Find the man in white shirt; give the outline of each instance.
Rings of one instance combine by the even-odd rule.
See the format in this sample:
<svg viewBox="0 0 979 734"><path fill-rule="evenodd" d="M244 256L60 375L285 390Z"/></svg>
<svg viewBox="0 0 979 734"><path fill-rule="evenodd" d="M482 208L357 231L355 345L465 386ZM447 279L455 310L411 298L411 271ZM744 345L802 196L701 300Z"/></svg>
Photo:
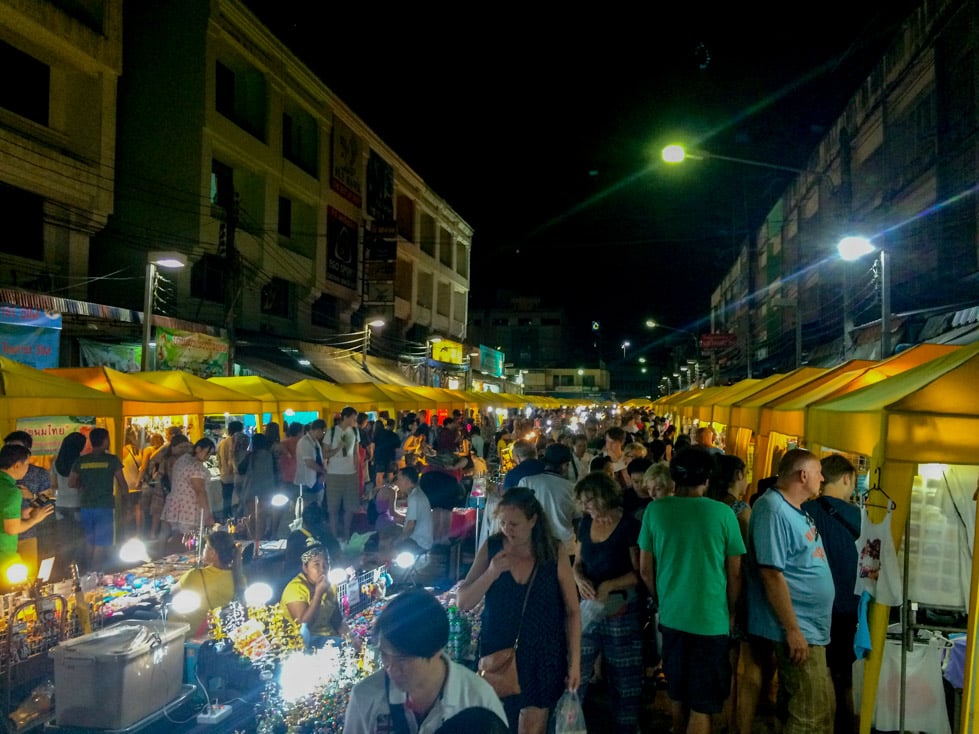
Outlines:
<svg viewBox="0 0 979 734"><path fill-rule="evenodd" d="M552 534L560 542L564 551L569 557L574 555L574 519L581 515L574 497L574 484L564 476L571 459L571 450L565 445L556 443L546 447L544 455L545 472L521 478L517 486L532 489L536 497L541 504Z"/></svg>
<svg viewBox="0 0 979 734"><path fill-rule="evenodd" d="M321 442L325 431L325 420L317 419L312 422L309 429L296 443L296 471L294 483L301 488L304 504L318 503L322 505L323 493L324 460Z"/></svg>
<svg viewBox="0 0 979 734"><path fill-rule="evenodd" d="M343 731L347 734L375 734L404 731L433 734L449 719L468 709L484 709L495 714L502 729L506 732L506 716L500 700L489 684L472 671L450 660L443 651L449 639L449 624L447 612L433 595L421 589L413 589L397 595L378 617L373 630L380 654L383 668L354 686L346 710ZM500 730L484 726L473 730L482 732Z"/></svg>
<svg viewBox="0 0 979 734"><path fill-rule="evenodd" d="M572 459L568 467L569 479L575 482L587 475L590 471L591 462L595 458L593 454L588 451L588 438L583 434L578 434L573 437L572 444Z"/></svg>
<svg viewBox="0 0 979 734"><path fill-rule="evenodd" d="M407 509L404 516L404 527L402 541L409 545L418 546L414 549L425 553L430 550L434 542L434 526L431 507L428 497L418 485L419 473L415 466L400 468L395 483L400 492L407 495Z"/></svg>
<svg viewBox="0 0 979 734"><path fill-rule="evenodd" d="M331 533L344 543L350 538L353 516L360 509L359 452L360 439L356 424L357 412L355 408L348 406L341 411L339 422L325 434L323 441L324 449L323 454L326 460L326 501L329 518L329 525ZM339 535L337 531L341 508L343 513L343 536Z"/></svg>

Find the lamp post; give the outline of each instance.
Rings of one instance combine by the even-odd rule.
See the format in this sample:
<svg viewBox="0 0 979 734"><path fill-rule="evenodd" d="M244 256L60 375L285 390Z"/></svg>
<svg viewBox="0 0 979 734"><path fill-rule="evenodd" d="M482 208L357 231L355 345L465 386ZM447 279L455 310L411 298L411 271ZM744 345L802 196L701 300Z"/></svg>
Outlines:
<svg viewBox="0 0 979 734"><path fill-rule="evenodd" d="M696 151L696 153L687 151L682 145L672 144L663 148L661 154L663 161L670 164L678 164L684 162L687 158L700 161L712 159L793 173L807 173L819 176L826 176L822 172L741 158L716 154L701 150Z"/></svg>
<svg viewBox="0 0 979 734"><path fill-rule="evenodd" d="M141 363L141 371L145 372L149 371L150 365L149 357L155 289L155 283L157 275L157 268L179 269L185 266L187 262L185 254L173 252L148 252L146 258L146 267L144 289L143 327Z"/></svg>
<svg viewBox="0 0 979 734"><path fill-rule="evenodd" d="M891 300L887 253L883 247L877 248L868 238L859 236L848 236L841 239L837 247L840 257L847 261L852 261L874 252L878 252L880 263L881 305L881 359L885 359L890 356L891 348L890 322Z"/></svg>
<svg viewBox="0 0 979 734"><path fill-rule="evenodd" d="M622 342L621 347L623 354L623 359L627 358L626 357L626 352L627 348L631 345L630 341L627 340Z"/></svg>
<svg viewBox="0 0 979 734"><path fill-rule="evenodd" d="M385 322L379 318L365 323L364 328L362 351L362 370L367 371L366 359L371 332L371 327L378 328L384 326Z"/></svg>

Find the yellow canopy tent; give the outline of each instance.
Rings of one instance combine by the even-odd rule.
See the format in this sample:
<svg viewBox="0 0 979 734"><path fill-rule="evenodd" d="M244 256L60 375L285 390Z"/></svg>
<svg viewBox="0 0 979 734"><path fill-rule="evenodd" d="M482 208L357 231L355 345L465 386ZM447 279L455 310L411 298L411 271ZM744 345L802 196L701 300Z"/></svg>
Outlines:
<svg viewBox="0 0 979 734"><path fill-rule="evenodd" d="M4 357L0 357L0 430L6 435L17 428L17 420L23 418L55 416L92 416L105 419L105 426L112 437L113 446L122 446L124 426L123 421L122 400L116 396L91 388L69 379L36 369Z"/></svg>
<svg viewBox="0 0 979 734"><path fill-rule="evenodd" d="M290 389L314 398L320 399L322 403L321 415L325 418L335 415L348 405L356 408L360 411L372 409L370 400L363 396L353 394L336 384L317 379L305 379L289 385Z"/></svg>
<svg viewBox="0 0 979 734"><path fill-rule="evenodd" d="M286 419L295 411L314 411L318 413L322 411L322 400L294 390L259 376L213 377L207 380L261 400L263 413L270 413L272 420L283 426ZM262 421L260 415L259 425Z"/></svg>
<svg viewBox="0 0 979 734"><path fill-rule="evenodd" d="M202 415L198 423L203 427L203 416L214 415L259 415L262 411L262 401L250 396L211 382L192 374L180 371L151 371L145 372L133 373L133 377L154 384L189 394L201 400Z"/></svg>
<svg viewBox="0 0 979 734"><path fill-rule="evenodd" d="M699 390L695 395L676 406L677 412L690 423L696 421L705 423L710 421L712 402L729 388L716 386Z"/></svg>
<svg viewBox="0 0 979 734"><path fill-rule="evenodd" d="M744 454L738 454L748 465L748 482L770 475L771 457L767 447L768 433L761 434L760 429L761 408L767 403L789 392L818 378L827 372L825 368L803 367L786 374L782 379L754 392L731 406L731 416L727 434L729 439L733 432L735 439L735 446L745 450ZM747 448L753 442L754 448L750 463Z"/></svg>
<svg viewBox="0 0 979 734"><path fill-rule="evenodd" d="M104 366L78 368L53 368L45 371L50 374L59 376L102 392L114 395L122 400L122 415L129 418L142 417L181 417L182 423L188 436L195 440L202 436L203 427L199 421L192 421L189 417L202 415L202 400L188 393L148 382L127 373L120 372ZM121 451L121 444L115 447Z"/></svg>
<svg viewBox="0 0 979 734"><path fill-rule="evenodd" d="M340 383L339 387L351 394L361 396L368 399L372 409L381 412L386 412L391 416L395 416L398 410L415 410L418 400L413 398L406 398L404 394L399 395L387 390L379 384L371 382L358 382L356 383Z"/></svg>
<svg viewBox="0 0 979 734"><path fill-rule="evenodd" d="M622 403L622 407L629 408L651 408L654 404L651 399L644 397L634 397L636 398L631 398Z"/></svg>
<svg viewBox="0 0 979 734"><path fill-rule="evenodd" d="M896 549L900 547L910 506L913 478L920 463L932 463L974 465L978 463L975 438L979 423L979 345L975 344L955 350L888 378L836 398L831 398L809 406L806 434L813 445L823 449L857 453L871 457L871 477L879 467L881 484L895 503L891 524ZM861 734L870 732L890 608L874 604L870 616L873 651L865 663L861 719ZM963 729L973 729L975 695L975 643L979 628L976 556L973 552L973 561L963 715Z"/></svg>

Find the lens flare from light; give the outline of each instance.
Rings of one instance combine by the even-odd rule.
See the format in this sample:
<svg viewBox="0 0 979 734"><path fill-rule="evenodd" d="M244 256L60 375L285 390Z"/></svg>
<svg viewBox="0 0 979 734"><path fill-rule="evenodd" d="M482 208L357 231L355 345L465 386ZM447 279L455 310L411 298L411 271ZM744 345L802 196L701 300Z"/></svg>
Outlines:
<svg viewBox="0 0 979 734"><path fill-rule="evenodd" d="M23 563L19 562L9 566L6 571L6 577L8 582L15 585L26 582L29 574L27 565Z"/></svg>
<svg viewBox="0 0 979 734"><path fill-rule="evenodd" d="M124 543L120 548L119 553L120 559L127 563L149 562L150 560L146 545L143 541L137 538L134 538Z"/></svg>
<svg viewBox="0 0 979 734"><path fill-rule="evenodd" d="M273 590L269 584L262 582L256 582L248 586L244 593L245 602L247 607L251 608L262 607L268 604L273 596Z"/></svg>
<svg viewBox="0 0 979 734"><path fill-rule="evenodd" d="M176 613L182 615L187 615L199 609L201 605L201 598L199 594L190 590L181 590L175 595L171 601L171 609Z"/></svg>
<svg viewBox="0 0 979 734"><path fill-rule="evenodd" d="M400 568L405 569L411 568L414 564L416 559L416 555L408 551L401 551L394 559L395 564Z"/></svg>

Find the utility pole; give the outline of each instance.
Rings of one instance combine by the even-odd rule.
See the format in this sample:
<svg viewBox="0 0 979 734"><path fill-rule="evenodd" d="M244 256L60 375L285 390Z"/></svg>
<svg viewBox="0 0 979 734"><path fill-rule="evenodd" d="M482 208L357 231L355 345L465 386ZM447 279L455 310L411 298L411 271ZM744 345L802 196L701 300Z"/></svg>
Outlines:
<svg viewBox="0 0 979 734"><path fill-rule="evenodd" d="M226 375L234 376L235 346L235 323L237 306L240 302L242 286L241 279L241 265L240 256L236 248L235 239L238 217L240 196L236 191L226 213L226 220L222 226L220 238L224 253L226 266L224 276L225 294L225 315L224 324L228 341Z"/></svg>

